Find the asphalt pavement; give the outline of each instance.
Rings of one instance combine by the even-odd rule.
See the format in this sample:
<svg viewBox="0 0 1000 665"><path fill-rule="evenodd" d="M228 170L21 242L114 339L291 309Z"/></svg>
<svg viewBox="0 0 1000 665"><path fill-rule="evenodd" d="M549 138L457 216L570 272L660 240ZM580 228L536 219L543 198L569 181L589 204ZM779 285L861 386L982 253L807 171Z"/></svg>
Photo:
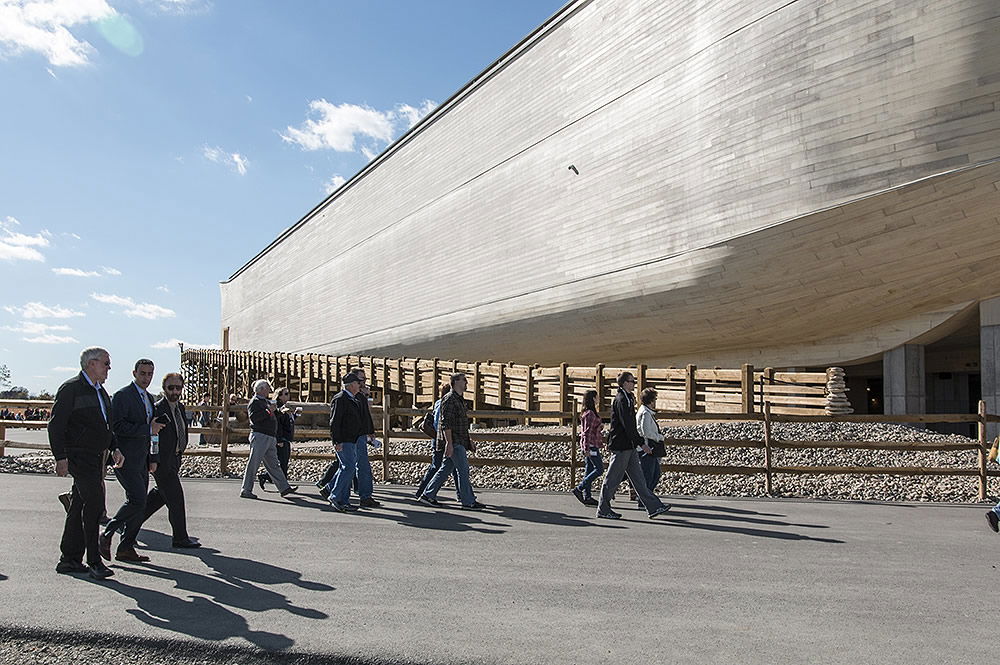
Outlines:
<svg viewBox="0 0 1000 665"><path fill-rule="evenodd" d="M652 520L622 500L623 521L600 521L569 494L485 491L478 497L491 507L485 511L435 510L411 501L409 487L377 486L383 507L346 515L332 511L310 485L291 501L258 490L261 500L239 499L239 484L231 480L185 480L190 529L206 546L197 550L172 550L165 510L153 517L140 537L140 549L153 559L147 564L112 564L116 576L105 582L54 573L64 512L55 498L71 481L50 476L0 474L0 624L132 640L178 640L185 644L237 646L304 654L327 654L361 662L458 663L970 663L991 660L999 536L988 530L982 506L667 497L674 507L664 519ZM121 502L122 493L113 481L108 484L111 510Z"/></svg>

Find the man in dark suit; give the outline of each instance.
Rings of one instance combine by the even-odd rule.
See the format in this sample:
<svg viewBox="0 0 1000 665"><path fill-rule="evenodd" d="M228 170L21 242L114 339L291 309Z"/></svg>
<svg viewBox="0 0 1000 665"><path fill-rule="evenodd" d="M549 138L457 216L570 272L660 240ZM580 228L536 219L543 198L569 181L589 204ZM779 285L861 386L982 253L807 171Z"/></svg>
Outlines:
<svg viewBox="0 0 1000 665"><path fill-rule="evenodd" d="M105 579L114 573L101 562L98 538L100 516L104 510L105 498L102 482L105 471L105 457L110 449L116 465L123 461L122 454L115 448L111 425L113 416L112 403L102 385L106 381L111 365L110 356L104 348L93 347L83 350L80 359L82 371L78 376L65 382L57 391L48 428L49 444L56 462L55 471L58 476L72 475L74 481L60 545L61 557L55 571L61 573L89 573L93 579ZM87 565L83 564L84 553L87 557Z"/></svg>
<svg viewBox="0 0 1000 665"><path fill-rule="evenodd" d="M135 550L135 542L143 520L147 495L149 474L157 469L157 450L151 447L152 435L158 435L164 424L153 421L153 401L146 390L152 381L154 366L151 360L141 359L136 362L133 373L134 381L116 392L112 398L113 428L117 447L124 457L124 463L115 465L115 474L125 491L126 501L108 523L99 539L101 556L110 561L112 536L116 531L123 534L116 553L116 559L129 562L141 562L150 561L148 556L138 554Z"/></svg>
<svg viewBox="0 0 1000 665"><path fill-rule="evenodd" d="M187 423L184 406L180 401L184 383L181 373L171 372L163 376L162 385L165 397L156 403L154 409L154 420L164 416L168 421L159 434L159 451L158 462L153 473L156 484L148 493L143 519L143 523L165 504L168 510L168 518L172 531L172 546L176 548L200 548L200 542L195 538L190 537L187 530L185 502L179 472L182 455L188 444Z"/></svg>

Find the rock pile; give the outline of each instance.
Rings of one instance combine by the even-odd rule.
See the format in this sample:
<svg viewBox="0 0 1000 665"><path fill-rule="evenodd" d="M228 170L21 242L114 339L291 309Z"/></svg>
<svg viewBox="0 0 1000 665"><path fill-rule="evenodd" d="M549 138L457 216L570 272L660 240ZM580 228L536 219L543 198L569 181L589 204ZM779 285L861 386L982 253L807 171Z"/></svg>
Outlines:
<svg viewBox="0 0 1000 665"><path fill-rule="evenodd" d="M827 368L826 395L826 401L825 412L829 415L845 415L853 413L853 409L845 393L849 390L846 386L845 373L844 368L836 367Z"/></svg>

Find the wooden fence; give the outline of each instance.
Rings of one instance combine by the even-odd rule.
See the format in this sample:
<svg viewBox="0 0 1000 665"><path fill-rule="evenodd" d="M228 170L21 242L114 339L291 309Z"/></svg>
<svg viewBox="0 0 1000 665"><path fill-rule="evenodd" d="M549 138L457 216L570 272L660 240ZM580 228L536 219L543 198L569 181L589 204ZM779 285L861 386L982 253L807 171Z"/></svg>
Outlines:
<svg viewBox="0 0 1000 665"><path fill-rule="evenodd" d="M988 490L988 478L1000 476L1000 469L987 468L988 443L986 436L986 423L1000 421L1000 416L986 413L985 403L980 401L978 414L847 415L829 416L775 414L766 402L760 414L716 414L694 413L669 414L669 420L760 422L763 440L714 440L670 438L665 442L672 447L752 448L764 450L764 466L743 466L663 463L661 468L666 472L717 475L763 475L766 494L773 494L775 475L836 475L851 474L903 476L937 475L978 478L978 499L985 500ZM772 433L772 423L826 423L830 422L949 423L977 423L978 439L969 442L797 441L776 439ZM842 466L780 466L772 464L772 451L780 449L838 449L935 452L963 450L977 451L977 465L968 467ZM526 421L530 419L550 420L565 419L573 423L568 434L515 432L509 433L471 431L473 441L514 443L559 442L567 446L566 459L551 460L469 457L472 466L544 467L569 469L569 487L576 485L577 471L585 464L578 456L577 431L578 414L575 407L568 412L538 411L471 411L469 415ZM426 439L425 435L412 429L412 422L424 413L425 409L390 406L388 393L384 393L382 405L374 404L371 411L384 446L372 459L382 462L382 480L386 482L392 478L390 466L393 462L428 462L429 454L404 454L391 452L393 440ZM248 456L248 451L230 451L231 435L249 433L249 428L234 425L231 418L223 418L217 428L190 427L189 434L207 433L219 435L219 447L189 449L188 455L219 457L220 472L227 473L230 458ZM0 456L7 445L30 449L49 450L44 444L25 444L6 440L5 427L44 429L46 424L41 421L0 421ZM330 435L325 428L296 428L296 438L302 440L326 439ZM233 412L246 407L229 403L227 398L222 406L189 407L188 411ZM0 399L0 405L51 408L51 402ZM292 452L293 459L333 459L334 453ZM307 413L329 413L327 404L295 403ZM392 427L394 416L406 425Z"/></svg>
<svg viewBox="0 0 1000 665"><path fill-rule="evenodd" d="M659 392L656 406L659 411L695 413L760 413L765 402L771 404L772 412L793 415L819 415L841 406L845 394L842 388L828 389L829 375L843 372L835 367L825 372L786 372L744 365L740 369L700 368L690 364L683 368L607 367L601 364L591 367L542 367L510 363L445 361L438 359L400 358L393 359L354 355L338 356L227 350L186 349L181 357L187 403L195 403L206 393L215 405L231 394L249 398L253 382L264 377L275 386L288 386L294 401L328 403L340 388L339 379L353 367L364 367L369 384L376 392L391 391L394 406L426 406L436 401L441 384L453 371L465 372L469 380L467 396L475 411L514 410L529 412L569 412L587 390L597 390L599 410L610 404L617 389L615 378L624 369L635 373L638 392L650 386ZM553 420L551 414L529 420Z"/></svg>

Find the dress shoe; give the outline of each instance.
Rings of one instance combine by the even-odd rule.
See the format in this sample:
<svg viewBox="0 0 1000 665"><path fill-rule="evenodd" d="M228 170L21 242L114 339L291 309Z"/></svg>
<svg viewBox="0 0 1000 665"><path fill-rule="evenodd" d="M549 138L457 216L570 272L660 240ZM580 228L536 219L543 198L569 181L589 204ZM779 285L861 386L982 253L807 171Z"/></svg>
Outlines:
<svg viewBox="0 0 1000 665"><path fill-rule="evenodd" d="M469 505L463 504L462 507L463 510L473 510L477 511L485 509L486 507L485 505L477 501L473 502L475 503Z"/></svg>
<svg viewBox="0 0 1000 665"><path fill-rule="evenodd" d="M61 502L64 507L66 512L68 513L70 509L71 501L71 493L69 492L59 494L57 498Z"/></svg>
<svg viewBox="0 0 1000 665"><path fill-rule="evenodd" d="M241 491L240 496L240 498L247 499L257 499L258 497L254 494L251 492L245 491Z"/></svg>
<svg viewBox="0 0 1000 665"><path fill-rule="evenodd" d="M258 483L262 492L265 488L265 484L268 480L268 476L266 475L258 475Z"/></svg>
<svg viewBox="0 0 1000 665"><path fill-rule="evenodd" d="M61 574L80 573L86 573L91 569L80 561L60 561L56 567L56 572Z"/></svg>
<svg viewBox="0 0 1000 665"><path fill-rule="evenodd" d="M100 556L107 561L111 561L111 548L113 533L100 533L98 541Z"/></svg>
<svg viewBox="0 0 1000 665"><path fill-rule="evenodd" d="M322 498L328 500L330 496L330 491L327 486L322 486L319 491L320 494Z"/></svg>
<svg viewBox="0 0 1000 665"><path fill-rule="evenodd" d="M88 567L89 576L96 580L104 580L114 575L113 571L101 562L99 562L92 564Z"/></svg>
<svg viewBox="0 0 1000 665"><path fill-rule="evenodd" d="M583 500L584 505L588 506L595 507L599 505L599 502L595 499L591 497L588 497Z"/></svg>
<svg viewBox="0 0 1000 665"><path fill-rule="evenodd" d="M175 541L172 543L172 547L177 548L197 548L201 547L201 543L199 542L197 538L188 537L187 539L180 541Z"/></svg>
<svg viewBox="0 0 1000 665"><path fill-rule="evenodd" d="M611 510L606 511L598 511L596 516L599 518L616 520L621 519L622 515L621 514Z"/></svg>
<svg viewBox="0 0 1000 665"><path fill-rule="evenodd" d="M297 492L297 486L288 486L286 489L280 492L280 497L284 497Z"/></svg>
<svg viewBox="0 0 1000 665"><path fill-rule="evenodd" d="M578 487L574 487L571 491L578 501L579 501L586 506L586 499L584 495L583 490Z"/></svg>
<svg viewBox="0 0 1000 665"><path fill-rule="evenodd" d="M995 532L1000 532L1000 519L996 513L992 509L986 513L986 518L990 528Z"/></svg>
<svg viewBox="0 0 1000 665"><path fill-rule="evenodd" d="M382 504L377 500L372 497L367 497L369 498L364 498L359 501L359 506L367 508L376 508L381 507Z"/></svg>
<svg viewBox="0 0 1000 665"><path fill-rule="evenodd" d="M133 548L123 550L119 549L116 553L116 559L120 561L142 563L150 561L150 557L138 553Z"/></svg>
<svg viewBox="0 0 1000 665"><path fill-rule="evenodd" d="M441 507L441 503L436 499L425 494L420 497L419 501L423 503L432 507L439 508Z"/></svg>
<svg viewBox="0 0 1000 665"><path fill-rule="evenodd" d="M649 518L652 519L669 511L671 507L669 504L665 504L658 508L653 511L654 512L649 513Z"/></svg>

